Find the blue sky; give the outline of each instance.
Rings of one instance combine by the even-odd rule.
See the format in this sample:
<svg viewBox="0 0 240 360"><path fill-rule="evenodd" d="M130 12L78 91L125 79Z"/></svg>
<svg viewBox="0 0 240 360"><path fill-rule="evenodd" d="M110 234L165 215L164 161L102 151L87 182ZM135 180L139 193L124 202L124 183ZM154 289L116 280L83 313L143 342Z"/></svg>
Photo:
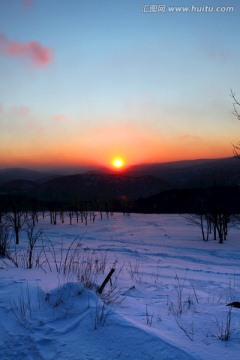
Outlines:
<svg viewBox="0 0 240 360"><path fill-rule="evenodd" d="M240 56L238 36L240 28L240 4L236 1L229 2L216 0L205 2L183 0L158 2L127 0L98 1L66 0L0 0L0 106L1 115L0 128L0 154L3 166L67 165L96 164L108 165L114 156L122 156L127 164L177 160L191 158L232 156L231 143L238 141L239 125L232 114L232 101L229 94L231 88L240 96L239 80L240 76L239 60ZM168 6L193 6L205 5L217 7L230 5L234 8L232 12L203 12L173 13L168 11ZM142 5L165 4L165 13L142 12Z"/></svg>

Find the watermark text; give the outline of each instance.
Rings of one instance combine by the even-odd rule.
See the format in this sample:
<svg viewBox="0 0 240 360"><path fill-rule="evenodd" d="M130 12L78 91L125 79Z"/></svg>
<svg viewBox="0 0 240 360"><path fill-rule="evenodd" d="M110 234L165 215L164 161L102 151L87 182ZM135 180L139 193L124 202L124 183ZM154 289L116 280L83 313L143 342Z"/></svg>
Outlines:
<svg viewBox="0 0 240 360"><path fill-rule="evenodd" d="M186 6L170 6L163 4L143 4L140 10L144 13L162 13L166 12L173 13L230 13L234 12L234 7L232 6L214 6L202 5L196 6L198 5Z"/></svg>

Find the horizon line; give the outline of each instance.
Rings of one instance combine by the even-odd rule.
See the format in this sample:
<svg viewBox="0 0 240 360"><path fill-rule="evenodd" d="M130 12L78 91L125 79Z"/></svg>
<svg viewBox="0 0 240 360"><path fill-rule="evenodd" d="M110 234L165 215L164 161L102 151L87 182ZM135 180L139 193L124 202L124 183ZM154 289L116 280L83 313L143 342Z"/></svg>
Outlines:
<svg viewBox="0 0 240 360"><path fill-rule="evenodd" d="M105 170L108 172L123 173L127 171L132 168L142 166L152 166L157 165L172 164L188 162L188 163L201 161L205 161L224 160L237 158L233 154L233 156L224 157L208 158L204 158L186 159L169 161L151 162L134 163L134 164L127 165L122 169L117 171L111 170L108 166L104 165L97 164L93 165L89 164L89 165L84 164L74 165L61 165L63 166L55 165L47 165L15 166L6 166L4 167L0 166L0 171L16 170L23 170L41 172L58 171L56 172L63 171L77 171L75 170L88 171Z"/></svg>

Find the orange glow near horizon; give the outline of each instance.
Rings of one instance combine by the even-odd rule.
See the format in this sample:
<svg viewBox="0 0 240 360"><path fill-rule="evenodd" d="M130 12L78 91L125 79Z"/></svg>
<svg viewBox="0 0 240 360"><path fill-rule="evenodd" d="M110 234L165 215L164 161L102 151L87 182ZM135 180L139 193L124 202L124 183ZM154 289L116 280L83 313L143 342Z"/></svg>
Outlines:
<svg viewBox="0 0 240 360"><path fill-rule="evenodd" d="M76 167L103 167L120 172L132 165L136 165L150 163L157 163L205 158L215 158L230 157L233 155L232 148L229 144L228 137L224 142L220 136L209 138L194 137L187 134L170 138L148 133L147 131L143 134L130 127L118 129L118 133L112 129L104 129L96 133L92 133L88 136L84 136L81 142L71 134L71 142L63 140L59 133L53 142L49 136L43 137L34 137L32 142L26 141L27 137L18 137L11 141L6 136L1 144L0 154L1 160L0 168L15 167L41 168Z"/></svg>
<svg viewBox="0 0 240 360"><path fill-rule="evenodd" d="M140 152L137 154L131 149L125 151L124 157L110 157L105 151L98 151L98 162L91 154L86 158L79 156L79 151L71 149L63 148L57 153L53 151L49 153L42 151L41 155L39 151L19 152L21 154L17 154L14 152L8 153L6 157L1 160L0 168L17 167L39 168L49 167L53 168L62 167L75 167L82 166L99 167L103 166L119 172L124 170L127 166L151 163L157 163L187 160L191 160L203 158L213 158L232 157L232 151L225 151L229 149L224 148L214 152L215 149L209 149L197 151L194 149L190 152L190 147L181 151L181 152L173 146L170 152L162 147L160 152L156 145L155 149L147 149L146 154ZM126 165L125 157L129 158ZM107 149L110 153L111 149Z"/></svg>
<svg viewBox="0 0 240 360"><path fill-rule="evenodd" d="M111 171L121 172L134 165L150 163L157 163L205 158L214 158L229 157L233 155L230 139L236 144L238 140L237 133L234 139L230 128L228 133L222 131L218 133L214 132L180 132L172 126L169 130L167 125L159 129L152 123L141 123L129 118L124 119L120 116L107 117L103 119L99 116L97 125L94 121L86 121L86 127L82 127L73 119L62 121L46 123L39 125L40 116L35 115L21 109L8 110L2 109L2 115L7 128L0 135L0 167L56 168L65 167L78 167L105 168Z"/></svg>

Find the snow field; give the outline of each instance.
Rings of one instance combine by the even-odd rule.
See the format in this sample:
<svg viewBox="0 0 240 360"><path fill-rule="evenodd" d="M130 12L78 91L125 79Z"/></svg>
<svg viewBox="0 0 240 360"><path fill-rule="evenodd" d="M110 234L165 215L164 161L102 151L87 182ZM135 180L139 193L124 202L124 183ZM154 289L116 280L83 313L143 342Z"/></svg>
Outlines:
<svg viewBox="0 0 240 360"><path fill-rule="evenodd" d="M66 217L64 224L51 225L48 217L40 220L36 228L43 229L43 238L36 244L35 257L39 258L38 266L31 269L20 267L16 268L9 260L0 259L0 312L1 320L0 327L0 359L82 359L217 359L238 359L240 342L240 310L226 307L227 303L240 299L240 255L239 230L232 229L226 242L222 245L215 241L203 242L198 229L188 225L186 219L179 215L148 215L132 214L128 216L114 214L100 221L100 216L86 226L75 222L70 226ZM116 269L101 297L96 291L112 267ZM18 252L22 257L19 261L23 266L25 262L24 252L27 245L26 235L22 232ZM227 334L225 329L229 330L230 338L227 342L219 339Z"/></svg>

